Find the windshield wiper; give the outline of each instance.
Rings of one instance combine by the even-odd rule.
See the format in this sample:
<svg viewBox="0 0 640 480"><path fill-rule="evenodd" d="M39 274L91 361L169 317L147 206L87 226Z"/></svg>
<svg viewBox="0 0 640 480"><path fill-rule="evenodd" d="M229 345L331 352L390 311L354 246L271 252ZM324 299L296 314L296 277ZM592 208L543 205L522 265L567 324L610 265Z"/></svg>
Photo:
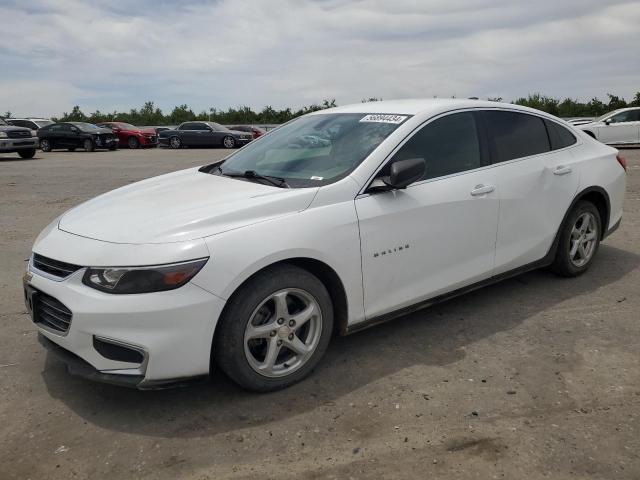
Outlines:
<svg viewBox="0 0 640 480"><path fill-rule="evenodd" d="M265 175L260 174L253 170L247 170L243 172L230 172L226 173L219 169L221 175L230 177L251 179L262 180L266 181L271 184L277 187L282 188L290 188L284 178L277 177Z"/></svg>

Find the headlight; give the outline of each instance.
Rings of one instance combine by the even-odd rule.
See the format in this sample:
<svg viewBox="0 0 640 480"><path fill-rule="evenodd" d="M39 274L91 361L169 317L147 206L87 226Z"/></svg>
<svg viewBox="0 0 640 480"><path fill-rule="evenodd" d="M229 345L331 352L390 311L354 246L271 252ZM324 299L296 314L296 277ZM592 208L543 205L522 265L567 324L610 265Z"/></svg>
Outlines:
<svg viewBox="0 0 640 480"><path fill-rule="evenodd" d="M8 136L6 132L4 132L0 131L0 138L8 138Z"/></svg>
<svg viewBox="0 0 640 480"><path fill-rule="evenodd" d="M118 294L133 294L155 292L177 289L185 284L198 273L207 262L208 257L195 260L172 264L153 266L133 267L87 268L82 280L85 285L107 293Z"/></svg>

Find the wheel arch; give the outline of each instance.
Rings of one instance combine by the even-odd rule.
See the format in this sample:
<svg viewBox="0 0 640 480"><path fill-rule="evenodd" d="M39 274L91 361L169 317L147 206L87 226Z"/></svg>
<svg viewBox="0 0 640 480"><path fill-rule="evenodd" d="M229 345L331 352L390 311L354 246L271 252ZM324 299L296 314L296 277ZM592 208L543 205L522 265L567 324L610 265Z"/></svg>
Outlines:
<svg viewBox="0 0 640 480"><path fill-rule="evenodd" d="M555 257L562 231L568 217L578 202L585 200L590 202L596 206L600 214L601 220L601 239L605 237L608 230L608 226L610 217L610 201L609 196L604 188L597 186L590 186L580 191L574 198L569 207L568 207L560 224L553 242L546 256L541 263L544 264L550 264Z"/></svg>
<svg viewBox="0 0 640 480"><path fill-rule="evenodd" d="M297 256L279 260L263 266L255 271L235 287L232 293L229 297L220 315L221 319L225 314L230 300L243 286L257 275L281 265L293 265L306 271L317 277L327 289L331 298L334 310L334 328L339 334L343 335L347 333L348 319L348 300L346 290L341 279L335 270L325 262L314 258ZM212 341L212 347L218 332L218 326L221 321L217 321ZM211 358L213 362L213 347L211 353Z"/></svg>

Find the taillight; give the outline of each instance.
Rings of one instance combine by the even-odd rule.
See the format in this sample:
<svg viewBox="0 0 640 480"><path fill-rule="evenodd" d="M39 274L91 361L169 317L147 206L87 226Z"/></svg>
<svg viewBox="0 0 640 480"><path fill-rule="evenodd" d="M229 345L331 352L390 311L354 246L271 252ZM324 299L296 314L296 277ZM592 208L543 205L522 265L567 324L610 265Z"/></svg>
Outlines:
<svg viewBox="0 0 640 480"><path fill-rule="evenodd" d="M626 172L627 170L627 163L625 158L620 154L619 153L616 157L616 158L618 162L622 167Z"/></svg>

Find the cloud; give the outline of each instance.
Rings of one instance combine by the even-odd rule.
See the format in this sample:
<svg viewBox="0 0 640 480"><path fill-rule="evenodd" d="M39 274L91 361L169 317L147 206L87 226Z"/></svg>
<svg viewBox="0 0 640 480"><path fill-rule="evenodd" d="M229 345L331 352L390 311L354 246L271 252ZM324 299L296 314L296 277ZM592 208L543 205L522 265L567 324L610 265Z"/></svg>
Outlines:
<svg viewBox="0 0 640 480"><path fill-rule="evenodd" d="M387 98L431 96L501 96L508 100L533 92L588 99L611 92L629 98L640 89L637 47L640 42L640 3L633 1L582 0L519 2L500 0L424 1L272 0L249 4L245 2L193 0L179 2L157 1L33 0L29 2L0 0L5 41L0 42L0 109L26 115L57 115L79 103L84 111L128 109L151 99L165 110L185 102L196 110L234 106L298 106L334 97L341 105L372 96Z"/></svg>

